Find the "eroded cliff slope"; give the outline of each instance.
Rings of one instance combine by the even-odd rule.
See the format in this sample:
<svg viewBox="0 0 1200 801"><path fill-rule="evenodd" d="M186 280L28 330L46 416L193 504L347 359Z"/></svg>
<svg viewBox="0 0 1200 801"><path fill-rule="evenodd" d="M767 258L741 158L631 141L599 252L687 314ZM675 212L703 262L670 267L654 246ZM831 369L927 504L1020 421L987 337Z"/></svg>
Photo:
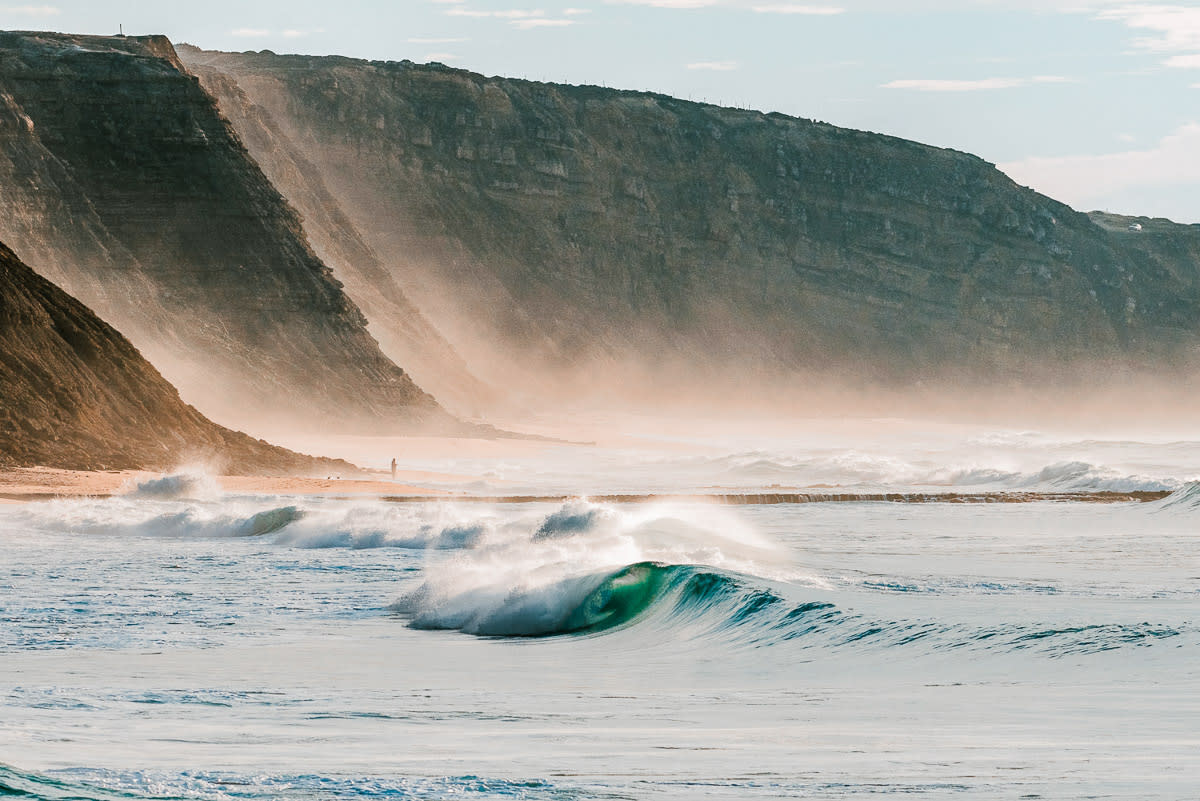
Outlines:
<svg viewBox="0 0 1200 801"><path fill-rule="evenodd" d="M0 466L47 466L71 469L167 469L195 460L238 474L273 473L303 473L354 469L346 463L303 456L217 425L181 401L177 392L122 335L98 318L85 306L23 264L8 247L0 243Z"/></svg>
<svg viewBox="0 0 1200 801"><path fill-rule="evenodd" d="M330 428L399 428L415 422L446 422L449 416L381 351L361 313L307 243L299 216L270 184L206 92L178 60L165 37L95 37L32 33L0 33L0 234L38 270L74 294L127 335L192 400L223 419L293 421Z"/></svg>
<svg viewBox="0 0 1200 801"><path fill-rule="evenodd" d="M714 107L651 94L493 78L440 66L252 53L214 53L183 47L179 53L239 124L252 112L276 139L247 138L257 158L280 146L305 155L329 196L419 308L479 372L513 364L512 353L547 366L575 363L676 361L718 373L742 370L840 372L890 384L937 378L990 381L1095 369L1195 367L1200 349L1200 227L1157 221L1135 234L1123 223L1101 223L1013 182L990 164L967 154L785 116ZM304 193L295 176L279 170L271 176L289 198Z"/></svg>

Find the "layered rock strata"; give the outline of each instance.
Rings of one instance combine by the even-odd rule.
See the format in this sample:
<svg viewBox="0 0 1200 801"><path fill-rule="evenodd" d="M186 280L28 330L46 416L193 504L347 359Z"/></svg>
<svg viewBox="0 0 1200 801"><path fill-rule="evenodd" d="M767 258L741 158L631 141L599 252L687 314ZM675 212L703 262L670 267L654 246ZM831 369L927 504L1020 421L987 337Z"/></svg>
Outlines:
<svg viewBox="0 0 1200 801"><path fill-rule="evenodd" d="M252 152L265 163L274 149L304 153L330 199L427 317L480 374L512 374L514 352L542 369L582 363L675 361L725 375L748 369L777 374L836 371L868 381L905 384L933 379L993 381L1112 369L1190 369L1200 353L1200 227L1146 220L1133 232L1129 220L1091 217L1016 184L982 159L963 153L802 119L688 102L660 95L486 77L437 65L249 53L212 53L184 47L180 54L241 129L251 115L271 137L246 137ZM306 191L294 171L268 170L285 196L298 197Z"/></svg>

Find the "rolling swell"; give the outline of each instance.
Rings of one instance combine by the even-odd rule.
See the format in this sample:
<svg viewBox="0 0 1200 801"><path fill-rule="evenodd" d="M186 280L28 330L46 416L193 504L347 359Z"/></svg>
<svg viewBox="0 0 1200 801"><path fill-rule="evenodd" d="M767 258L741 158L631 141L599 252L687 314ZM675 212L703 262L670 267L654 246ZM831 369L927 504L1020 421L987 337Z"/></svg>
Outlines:
<svg viewBox="0 0 1200 801"><path fill-rule="evenodd" d="M485 637L540 637L621 634L656 643L704 642L739 647L784 647L855 652L868 651L916 655L959 650L994 653L1032 653L1051 658L1094 654L1130 647L1144 647L1197 632L1161 624L1112 622L1064 623L1038 622L975 624L931 618L885 619L845 609L828 599L793 600L787 597L789 587L761 587L757 579L699 566L641 562L601 575L570 579L537 590L507 595L499 606L448 613L446 609L423 608L420 593L396 604L392 609L411 616L415 628L454 629Z"/></svg>

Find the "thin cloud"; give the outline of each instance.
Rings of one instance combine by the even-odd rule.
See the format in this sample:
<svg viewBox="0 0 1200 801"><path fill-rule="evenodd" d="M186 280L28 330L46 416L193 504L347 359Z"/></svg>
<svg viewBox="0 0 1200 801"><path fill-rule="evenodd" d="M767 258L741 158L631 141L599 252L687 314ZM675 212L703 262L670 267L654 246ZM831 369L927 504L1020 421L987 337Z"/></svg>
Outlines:
<svg viewBox="0 0 1200 801"><path fill-rule="evenodd" d="M1038 84L1061 84L1077 82L1076 79L1060 76L1035 76L1031 78L992 78L972 80L938 79L909 79L895 80L881 85L881 88L919 91L924 92L961 92L988 91L1015 88Z"/></svg>
<svg viewBox="0 0 1200 801"><path fill-rule="evenodd" d="M528 29L554 27L564 27L576 24L575 20L563 19L529 18L511 20L509 24L519 29Z"/></svg>
<svg viewBox="0 0 1200 801"><path fill-rule="evenodd" d="M1196 69L1200 68L1200 53L1195 54L1174 56L1163 62L1167 66L1177 68L1187 68Z"/></svg>
<svg viewBox="0 0 1200 801"><path fill-rule="evenodd" d="M592 9L582 8L575 8L570 8L564 9L563 13L568 16L583 15L592 13Z"/></svg>
<svg viewBox="0 0 1200 801"><path fill-rule="evenodd" d="M490 18L506 20L514 27L521 29L564 27L576 24L575 20L560 18L548 18L543 10L510 9L506 10L484 10L465 8L456 6L446 11L446 15L473 18Z"/></svg>
<svg viewBox="0 0 1200 801"><path fill-rule="evenodd" d="M454 7L445 12L448 16L456 16L476 18L526 19L545 17L545 12L541 10L528 10L516 9L492 11Z"/></svg>
<svg viewBox="0 0 1200 801"><path fill-rule="evenodd" d="M459 37L427 38L418 37L411 37L406 39L406 43L431 45L432 44L449 44L467 42L469 38Z"/></svg>
<svg viewBox="0 0 1200 801"><path fill-rule="evenodd" d="M1118 21L1133 29L1149 32L1153 35L1136 39L1134 44L1138 49L1161 53L1187 51L1200 51L1200 7L1176 5L1146 4L1133 3L1099 11L1096 15L1099 19Z"/></svg>
<svg viewBox="0 0 1200 801"><path fill-rule="evenodd" d="M830 16L846 13L847 9L841 6L782 2L771 3L761 0L605 0L611 4L636 5L667 9L690 10L719 7L739 9L766 14L780 14L822 16Z"/></svg>
<svg viewBox="0 0 1200 801"><path fill-rule="evenodd" d="M721 4L719 0L607 0L607 2L615 4L638 5L658 8L677 9L687 10L712 7Z"/></svg>
<svg viewBox="0 0 1200 801"><path fill-rule="evenodd" d="M847 10L839 7L788 4L753 5L752 10L757 13L820 16L829 16L843 14Z"/></svg>
<svg viewBox="0 0 1200 801"><path fill-rule="evenodd" d="M443 62L455 60L459 57L455 53L436 52L434 53L429 53L424 56L424 60L427 62Z"/></svg>
<svg viewBox="0 0 1200 801"><path fill-rule="evenodd" d="M271 35L270 30L245 28L239 28L230 32L230 35L241 38L263 38Z"/></svg>
<svg viewBox="0 0 1200 801"><path fill-rule="evenodd" d="M707 61L705 62L696 62L687 64L686 68L690 70L729 71L737 70L739 64L735 61Z"/></svg>
<svg viewBox="0 0 1200 801"><path fill-rule="evenodd" d="M26 6L0 7L0 12L26 16L45 17L61 15L61 11L59 8L50 6Z"/></svg>

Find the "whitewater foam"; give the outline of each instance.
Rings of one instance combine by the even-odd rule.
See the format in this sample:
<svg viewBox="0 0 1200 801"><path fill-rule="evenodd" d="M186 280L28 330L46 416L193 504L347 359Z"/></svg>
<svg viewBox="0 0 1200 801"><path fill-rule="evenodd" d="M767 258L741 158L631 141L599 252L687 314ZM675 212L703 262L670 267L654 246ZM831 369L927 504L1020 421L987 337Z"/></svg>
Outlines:
<svg viewBox="0 0 1200 801"><path fill-rule="evenodd" d="M199 470L188 470L135 483L131 488L126 486L126 494L132 499L167 500L199 500L210 501L217 500L223 495L223 491L213 476L207 472Z"/></svg>

